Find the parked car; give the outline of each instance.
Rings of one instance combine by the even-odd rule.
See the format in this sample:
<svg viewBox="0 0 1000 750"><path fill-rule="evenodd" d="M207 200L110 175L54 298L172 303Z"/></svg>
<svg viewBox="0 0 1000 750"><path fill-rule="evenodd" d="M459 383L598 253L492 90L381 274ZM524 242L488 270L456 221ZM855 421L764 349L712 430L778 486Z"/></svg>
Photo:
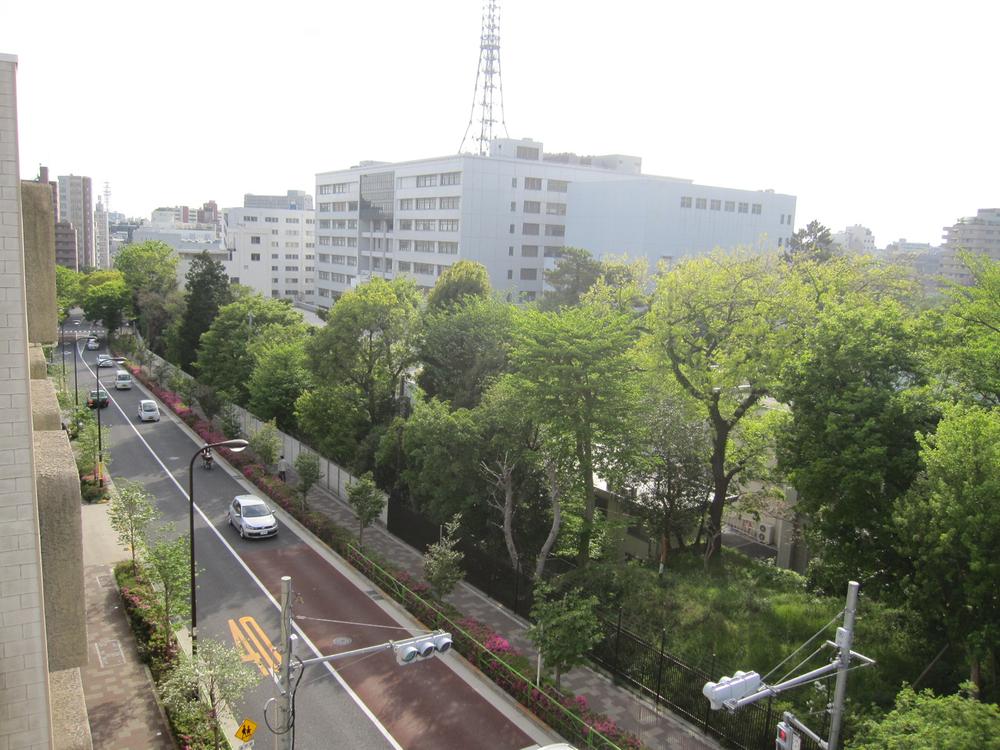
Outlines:
<svg viewBox="0 0 1000 750"><path fill-rule="evenodd" d="M92 337L88 339L86 345L86 349L91 350L96 350L100 348L100 341L96 338Z"/></svg>
<svg viewBox="0 0 1000 750"><path fill-rule="evenodd" d="M160 419L160 413L158 406L154 400L144 399L139 402L138 409L138 418L140 422L144 422L153 421L158 422Z"/></svg>
<svg viewBox="0 0 1000 750"><path fill-rule="evenodd" d="M122 370L118 370L115 376L115 390L124 390L131 389L133 383L131 374L129 372Z"/></svg>
<svg viewBox="0 0 1000 750"><path fill-rule="evenodd" d="M242 538L253 537L264 537L276 535L278 531L278 525L272 511L263 500L253 495L238 495L232 501L227 512L229 524L237 530Z"/></svg>
<svg viewBox="0 0 1000 750"><path fill-rule="evenodd" d="M106 408L109 404L110 398L108 392L103 389L90 390L86 405L91 409L98 408Z"/></svg>
<svg viewBox="0 0 1000 750"><path fill-rule="evenodd" d="M97 362L97 368L110 367L116 367L118 363L109 355L98 355Z"/></svg>

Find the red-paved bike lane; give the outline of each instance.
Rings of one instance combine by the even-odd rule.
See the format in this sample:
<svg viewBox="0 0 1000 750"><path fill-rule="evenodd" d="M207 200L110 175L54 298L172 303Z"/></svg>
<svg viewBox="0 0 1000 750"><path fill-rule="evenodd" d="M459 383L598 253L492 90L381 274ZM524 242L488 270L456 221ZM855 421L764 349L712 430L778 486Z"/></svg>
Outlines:
<svg viewBox="0 0 1000 750"><path fill-rule="evenodd" d="M399 667L390 651L360 658L355 662L334 662L338 672L405 750L494 750L517 750L534 745L534 741L439 659ZM308 546L301 542L280 548L261 545L260 549L243 553L242 558L275 597L279 597L281 576L291 576L294 595L294 615L339 620L361 624L349 625L298 619L297 624L324 655L351 650L409 636L374 600ZM304 683L318 675L306 672Z"/></svg>

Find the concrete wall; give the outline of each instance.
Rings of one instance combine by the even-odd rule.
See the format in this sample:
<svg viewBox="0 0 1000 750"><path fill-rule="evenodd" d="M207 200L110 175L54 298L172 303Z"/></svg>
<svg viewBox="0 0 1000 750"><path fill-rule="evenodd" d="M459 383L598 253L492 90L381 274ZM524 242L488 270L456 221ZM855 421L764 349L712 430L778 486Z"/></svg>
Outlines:
<svg viewBox="0 0 1000 750"><path fill-rule="evenodd" d="M37 490L39 502L39 526L44 587L45 625L50 670L54 671L83 666L87 663L86 613L84 599L81 595L84 585L80 483L67 433L58 429L34 432L34 447Z"/></svg>
<svg viewBox="0 0 1000 750"><path fill-rule="evenodd" d="M55 235L51 188L48 184L29 181L21 181L21 191L25 281L27 290L28 340L34 343L52 344L56 341L58 321L57 317L55 267Z"/></svg>
<svg viewBox="0 0 1000 750"><path fill-rule="evenodd" d="M0 697L0 747L47 749L52 743L46 646L44 636L45 613L42 601L42 575L31 427L25 278L21 229L16 94L16 56L0 53L0 262L0 381L4 385L0 398L0 521L4 531L0 545ZM72 596L81 598L79 589Z"/></svg>

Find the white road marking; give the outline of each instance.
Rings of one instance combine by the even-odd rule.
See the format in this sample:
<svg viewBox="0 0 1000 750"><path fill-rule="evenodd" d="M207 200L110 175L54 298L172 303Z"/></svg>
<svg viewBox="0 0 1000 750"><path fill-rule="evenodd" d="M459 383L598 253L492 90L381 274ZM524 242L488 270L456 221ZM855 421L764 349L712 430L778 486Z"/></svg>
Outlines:
<svg viewBox="0 0 1000 750"><path fill-rule="evenodd" d="M125 419L128 425L181 493L196 510L203 520L274 607L279 613L281 608L279 603L226 540L197 504L191 502L191 498L179 482L163 463L118 403L112 398L112 402ZM370 720L395 750L404 750L355 692L329 663L322 664ZM317 657L323 655L315 645L293 620L292 626L301 639ZM84 365L93 375L93 371L80 353Z"/></svg>

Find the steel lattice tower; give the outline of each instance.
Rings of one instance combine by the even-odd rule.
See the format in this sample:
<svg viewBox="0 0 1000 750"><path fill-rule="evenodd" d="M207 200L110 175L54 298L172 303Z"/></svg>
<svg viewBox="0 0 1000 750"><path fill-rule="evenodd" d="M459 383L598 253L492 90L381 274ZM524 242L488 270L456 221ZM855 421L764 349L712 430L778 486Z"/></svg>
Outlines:
<svg viewBox="0 0 1000 750"><path fill-rule="evenodd" d="M476 153L487 156L493 136L493 126L498 122L503 128L505 136L507 132L504 118L500 55L499 16L499 0L484 0L482 21L480 57L477 69L476 84L469 121L459 150L460 154L464 148L475 119L478 106L480 128L479 135L472 138L477 143ZM499 121L494 115L494 91L499 94Z"/></svg>

